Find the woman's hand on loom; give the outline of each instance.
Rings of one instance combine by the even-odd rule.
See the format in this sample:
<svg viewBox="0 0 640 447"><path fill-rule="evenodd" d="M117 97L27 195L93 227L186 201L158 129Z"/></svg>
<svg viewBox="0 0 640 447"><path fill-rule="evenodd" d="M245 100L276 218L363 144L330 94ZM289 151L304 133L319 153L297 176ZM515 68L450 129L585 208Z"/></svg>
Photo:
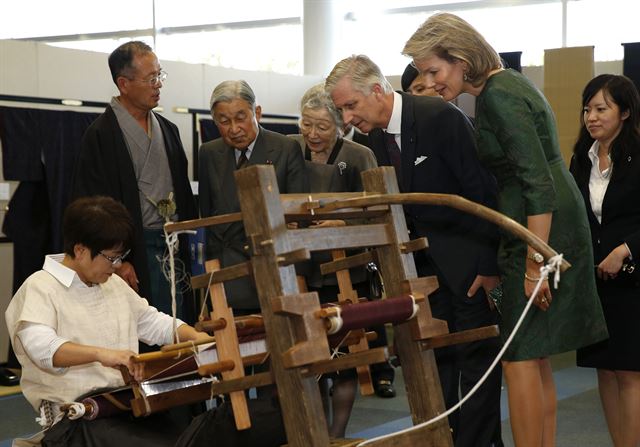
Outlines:
<svg viewBox="0 0 640 447"><path fill-rule="evenodd" d="M125 366L128 370L130 375L135 378L136 381L142 381L144 378L144 364L135 362L132 361L132 357L136 355L133 351L127 350L118 350L102 348L97 352L97 361L106 367L110 367L118 369L122 366Z"/></svg>
<svg viewBox="0 0 640 447"><path fill-rule="evenodd" d="M116 270L116 274L122 278L131 288L137 292L139 291L138 284L138 280L137 275L133 266L130 262L124 261Z"/></svg>
<svg viewBox="0 0 640 447"><path fill-rule="evenodd" d="M343 220L317 220L319 221L315 221L309 226L312 227L334 227L345 226L346 222Z"/></svg>

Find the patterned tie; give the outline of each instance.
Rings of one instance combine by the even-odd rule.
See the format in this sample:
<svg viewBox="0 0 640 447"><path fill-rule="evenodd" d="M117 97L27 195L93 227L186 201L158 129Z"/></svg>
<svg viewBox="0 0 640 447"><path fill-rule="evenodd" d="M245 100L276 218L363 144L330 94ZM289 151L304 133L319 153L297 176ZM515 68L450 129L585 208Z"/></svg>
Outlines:
<svg viewBox="0 0 640 447"><path fill-rule="evenodd" d="M391 162L395 169L399 185L403 184L402 183L401 156L401 152L395 138L395 135L390 133L384 132L385 138L386 148Z"/></svg>
<svg viewBox="0 0 640 447"><path fill-rule="evenodd" d="M236 169L240 169L244 167L248 164L248 159L246 155L248 148L247 148L240 150L241 153L236 164Z"/></svg>

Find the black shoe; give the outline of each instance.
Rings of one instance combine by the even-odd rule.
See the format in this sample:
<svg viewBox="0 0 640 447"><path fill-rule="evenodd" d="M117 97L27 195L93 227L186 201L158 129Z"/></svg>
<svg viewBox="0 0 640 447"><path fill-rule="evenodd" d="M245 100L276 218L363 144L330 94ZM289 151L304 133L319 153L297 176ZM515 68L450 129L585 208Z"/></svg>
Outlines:
<svg viewBox="0 0 640 447"><path fill-rule="evenodd" d="M0 368L0 386L14 386L20 384L20 377L12 371L7 368Z"/></svg>
<svg viewBox="0 0 640 447"><path fill-rule="evenodd" d="M378 396L382 398L392 398L396 396L396 392L391 381L382 379L376 382L375 391Z"/></svg>

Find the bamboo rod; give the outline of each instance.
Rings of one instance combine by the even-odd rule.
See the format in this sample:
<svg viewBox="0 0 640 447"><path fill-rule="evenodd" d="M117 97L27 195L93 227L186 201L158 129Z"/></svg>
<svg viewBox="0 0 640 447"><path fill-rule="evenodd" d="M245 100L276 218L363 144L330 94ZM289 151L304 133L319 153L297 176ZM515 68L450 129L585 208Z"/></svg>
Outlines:
<svg viewBox="0 0 640 447"><path fill-rule="evenodd" d="M383 194L369 195L365 197L348 199L321 204L321 208L315 210L316 214L320 214L346 208L364 208L377 205L438 205L451 207L489 221L520 238L543 255L546 260L558 254L555 250L526 228L514 220L494 210L457 195L429 193L406 193L402 194ZM564 271L572 266L568 261L563 260L559 270Z"/></svg>

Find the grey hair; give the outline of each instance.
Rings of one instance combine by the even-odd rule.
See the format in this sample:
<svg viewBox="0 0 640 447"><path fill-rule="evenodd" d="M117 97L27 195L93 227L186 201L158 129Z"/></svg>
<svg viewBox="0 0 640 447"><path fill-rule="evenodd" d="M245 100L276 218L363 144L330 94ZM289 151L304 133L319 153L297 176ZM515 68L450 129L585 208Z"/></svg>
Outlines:
<svg viewBox="0 0 640 447"><path fill-rule="evenodd" d="M317 110L324 109L328 112L337 128L339 137L341 134L341 130L343 126L343 121L341 112L336 107L331 98L324 88L324 84L321 83L312 87L305 92L300 102L300 112L303 113L305 109Z"/></svg>
<svg viewBox="0 0 640 447"><path fill-rule="evenodd" d="M405 55L417 60L423 59L433 55L452 63L456 60L466 61L468 68L467 75L470 83L476 87L484 83L491 71L502 67L501 59L495 50L474 27L456 15L448 13L440 13L431 16L418 28L406 43L402 52Z"/></svg>
<svg viewBox="0 0 640 447"><path fill-rule="evenodd" d="M392 93L393 89L391 85L382 73L379 67L366 55L353 55L338 62L328 76L325 83L325 90L330 94L335 88L338 82L347 76L351 79L354 89L368 96L376 84L380 85L385 93Z"/></svg>
<svg viewBox="0 0 640 447"><path fill-rule="evenodd" d="M251 107L253 112L255 113L256 107L256 97L253 91L247 82L243 80L228 80L222 82L215 87L212 93L210 101L210 109L212 114L216 104L220 102L230 102L236 99L241 99L246 101Z"/></svg>

